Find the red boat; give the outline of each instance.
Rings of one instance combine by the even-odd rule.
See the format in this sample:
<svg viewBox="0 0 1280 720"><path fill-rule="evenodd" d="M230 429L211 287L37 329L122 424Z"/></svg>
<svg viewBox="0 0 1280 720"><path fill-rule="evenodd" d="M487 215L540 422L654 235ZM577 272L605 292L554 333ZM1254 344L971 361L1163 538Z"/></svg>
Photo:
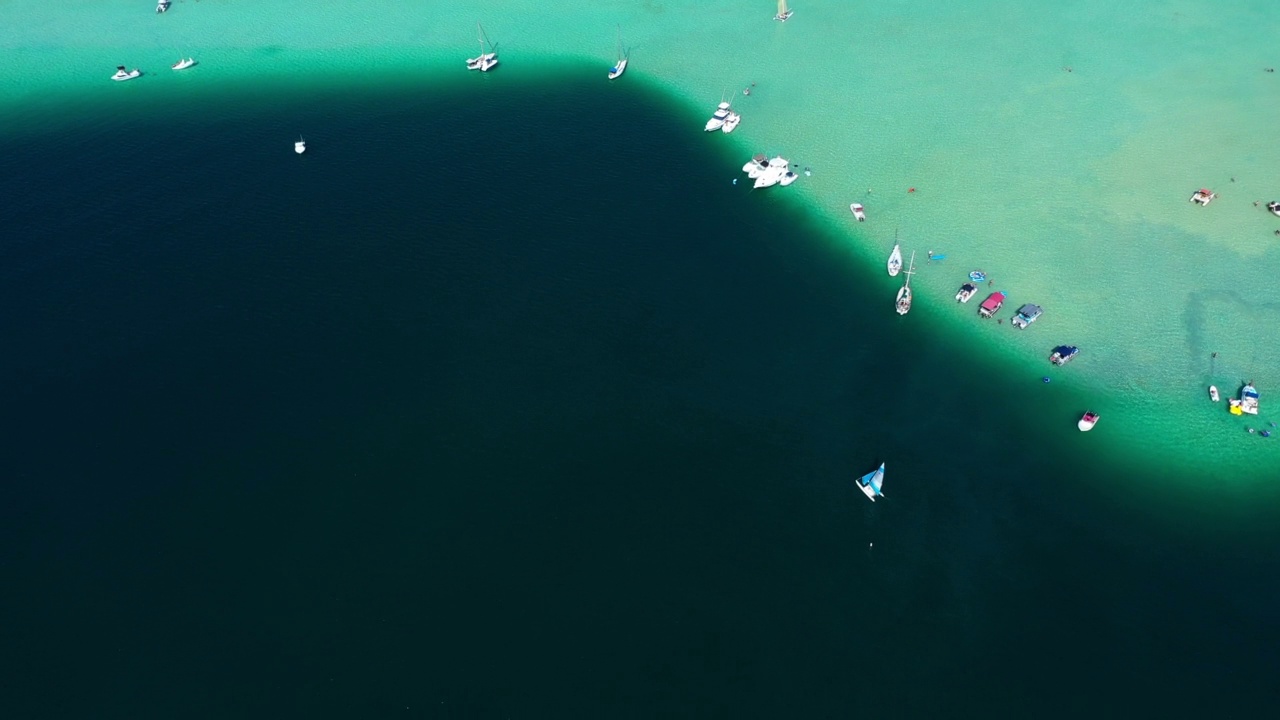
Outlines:
<svg viewBox="0 0 1280 720"><path fill-rule="evenodd" d="M984 300L979 309L979 315L984 318L991 318L1002 306L1006 298L1006 293L997 291L988 296L987 300Z"/></svg>

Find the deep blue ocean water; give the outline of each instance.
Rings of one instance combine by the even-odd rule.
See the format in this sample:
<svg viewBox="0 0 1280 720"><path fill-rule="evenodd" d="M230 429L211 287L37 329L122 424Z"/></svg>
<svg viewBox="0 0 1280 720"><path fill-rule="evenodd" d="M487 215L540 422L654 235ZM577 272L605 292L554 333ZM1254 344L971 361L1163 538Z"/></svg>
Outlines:
<svg viewBox="0 0 1280 720"><path fill-rule="evenodd" d="M1207 512L1124 489L1161 480L1121 475L1076 431L1067 399L1042 412L916 316L896 317L879 268L864 268L780 193L731 185L743 160L685 111L636 81L606 85L595 68L567 68L553 84L518 83L500 73L448 84L315 88L280 97L212 95L150 112L120 108L0 139L0 197L5 198L0 264L6 432L1 533L4 717L744 717L922 716L982 711L1026 715L1264 714L1275 704L1277 531L1270 506ZM852 483L886 461L886 498L872 505ZM291 152L297 133L309 140L305 156Z"/></svg>

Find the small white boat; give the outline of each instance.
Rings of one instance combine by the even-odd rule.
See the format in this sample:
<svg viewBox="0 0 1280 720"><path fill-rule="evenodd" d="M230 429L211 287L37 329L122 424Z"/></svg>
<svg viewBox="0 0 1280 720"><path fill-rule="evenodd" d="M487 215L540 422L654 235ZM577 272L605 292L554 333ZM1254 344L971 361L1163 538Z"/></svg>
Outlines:
<svg viewBox="0 0 1280 720"><path fill-rule="evenodd" d="M198 63L192 58L187 58L185 59L180 59L178 62L171 66L171 69L176 70L183 70L192 67Z"/></svg>
<svg viewBox="0 0 1280 720"><path fill-rule="evenodd" d="M876 470L863 476L857 480L858 487L873 503L877 497L883 497L882 488L885 467L883 463Z"/></svg>
<svg viewBox="0 0 1280 720"><path fill-rule="evenodd" d="M1190 202L1203 206L1207 206L1210 202L1216 198L1216 193L1213 192L1207 189L1201 188L1191 195Z"/></svg>
<svg viewBox="0 0 1280 720"><path fill-rule="evenodd" d="M131 71L126 70L125 66L118 66L116 73L110 78L114 81L127 81L138 77L141 75L140 71L136 68Z"/></svg>
<svg viewBox="0 0 1280 720"><path fill-rule="evenodd" d="M730 114L730 104L722 100L719 104L713 115L707 122L704 127L705 131L710 132L721 129Z"/></svg>
<svg viewBox="0 0 1280 720"><path fill-rule="evenodd" d="M295 153L302 154L306 151L306 147L304 139L300 135L300 139L295 144Z"/></svg>
<svg viewBox="0 0 1280 720"><path fill-rule="evenodd" d="M750 161L743 166L742 171L747 173L748 177L754 179L758 177L760 173L766 170L768 166L768 160L765 154L756 154Z"/></svg>
<svg viewBox="0 0 1280 720"><path fill-rule="evenodd" d="M1220 402L1220 395L1218 390L1215 385L1210 385L1208 389L1210 400L1215 403Z"/></svg>
<svg viewBox="0 0 1280 720"><path fill-rule="evenodd" d="M478 57L467 59L466 63L468 70L477 70L481 72L487 72L498 64L497 54L492 43L488 41L487 36L484 32L480 23L478 21L477 25L480 48L481 52ZM487 47L490 52L485 52Z"/></svg>
<svg viewBox="0 0 1280 720"><path fill-rule="evenodd" d="M1078 429L1084 433L1093 429L1100 417L1097 413L1090 412L1086 412L1078 422Z"/></svg>
<svg viewBox="0 0 1280 720"><path fill-rule="evenodd" d="M782 174L775 172L771 169L766 168L763 172L759 173L755 180L753 187L759 189L776 185L782 178Z"/></svg>
<svg viewBox="0 0 1280 720"><path fill-rule="evenodd" d="M156 13L164 13L169 9L171 2L170 0L159 0L156 9Z"/></svg>
<svg viewBox="0 0 1280 720"><path fill-rule="evenodd" d="M954 299L959 303L966 303L973 297L977 290L976 284L966 283L961 286Z"/></svg>
<svg viewBox="0 0 1280 720"><path fill-rule="evenodd" d="M741 117L740 114L734 112L730 112L724 122L721 131L726 134L731 133L739 125Z"/></svg>
<svg viewBox="0 0 1280 720"><path fill-rule="evenodd" d="M888 259L887 266L888 273L890 277L895 277L901 271L901 262L902 258L899 245L895 240L895 244Z"/></svg>
<svg viewBox="0 0 1280 720"><path fill-rule="evenodd" d="M798 174L792 171L788 170L782 176L781 180L779 181L782 186L788 186L793 183L799 178Z"/></svg>
<svg viewBox="0 0 1280 720"><path fill-rule="evenodd" d="M866 217L863 205L857 203L853 203L849 206L852 213L859 222L865 222Z"/></svg>
<svg viewBox="0 0 1280 720"><path fill-rule="evenodd" d="M629 58L624 53L620 37L620 26L618 26L617 51L617 59L614 66L610 68L607 79L612 80L618 78L624 73L628 63Z"/></svg>
<svg viewBox="0 0 1280 720"><path fill-rule="evenodd" d="M774 17L775 20L780 21L785 21L792 16L793 12L788 6L787 0L778 0L777 7L778 12Z"/></svg>
<svg viewBox="0 0 1280 720"><path fill-rule="evenodd" d="M1267 204L1266 207L1271 213L1279 217L1280 217L1280 201L1272 201Z"/></svg>
<svg viewBox="0 0 1280 720"><path fill-rule="evenodd" d="M895 306L896 312L900 315L905 315L910 311L912 303L912 293L909 287L910 276L913 274L914 252L913 252L908 270L904 273L906 277L904 285L898 292L895 302Z"/></svg>

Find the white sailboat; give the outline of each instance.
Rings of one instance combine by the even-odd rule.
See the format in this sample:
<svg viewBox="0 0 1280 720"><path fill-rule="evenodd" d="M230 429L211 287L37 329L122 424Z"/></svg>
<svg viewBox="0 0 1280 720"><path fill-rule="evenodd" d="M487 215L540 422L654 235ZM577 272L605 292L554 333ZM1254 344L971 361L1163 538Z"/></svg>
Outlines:
<svg viewBox="0 0 1280 720"><path fill-rule="evenodd" d="M895 303L896 312L900 315L904 315L908 313L911 308L912 300L912 293L909 287L910 276L913 274L914 256L914 251L908 269L905 273L906 276L904 285L899 291Z"/></svg>
<svg viewBox="0 0 1280 720"><path fill-rule="evenodd" d="M609 70L608 77L611 80L618 78L624 73L628 62L628 57L624 54L620 36L620 26L618 26L617 53L617 60L614 66Z"/></svg>
<svg viewBox="0 0 1280 720"><path fill-rule="evenodd" d="M787 0L778 0L777 5L778 11L774 18L776 21L785 21L792 16L793 12L788 6Z"/></svg>
<svg viewBox="0 0 1280 720"><path fill-rule="evenodd" d="M478 33L480 48L480 55L475 58L468 58L466 62L468 70L477 70L482 72L486 72L498 64L497 54L492 44L488 40L480 23L477 22ZM486 46L490 50L486 53Z"/></svg>
<svg viewBox="0 0 1280 720"><path fill-rule="evenodd" d="M882 489L885 467L883 463L876 470L863 476L857 480L858 487L873 503L877 497L883 497Z"/></svg>
<svg viewBox="0 0 1280 720"><path fill-rule="evenodd" d="M895 243L887 262L887 270L890 277L895 277L900 272L901 268L902 254L901 256L900 246L897 241L897 234L895 231Z"/></svg>

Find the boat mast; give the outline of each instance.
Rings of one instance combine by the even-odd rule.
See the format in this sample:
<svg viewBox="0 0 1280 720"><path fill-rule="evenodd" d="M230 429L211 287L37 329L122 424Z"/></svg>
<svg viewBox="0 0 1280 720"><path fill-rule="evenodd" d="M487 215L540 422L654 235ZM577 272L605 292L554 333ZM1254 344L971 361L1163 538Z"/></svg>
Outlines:
<svg viewBox="0 0 1280 720"><path fill-rule="evenodd" d="M909 269L905 273L906 277L904 287L909 287L910 276L913 274L913 270L915 250L912 254L909 266Z"/></svg>
<svg viewBox="0 0 1280 720"><path fill-rule="evenodd" d="M620 34L620 23L617 27L617 59L620 64L623 57L622 47L621 43Z"/></svg>

